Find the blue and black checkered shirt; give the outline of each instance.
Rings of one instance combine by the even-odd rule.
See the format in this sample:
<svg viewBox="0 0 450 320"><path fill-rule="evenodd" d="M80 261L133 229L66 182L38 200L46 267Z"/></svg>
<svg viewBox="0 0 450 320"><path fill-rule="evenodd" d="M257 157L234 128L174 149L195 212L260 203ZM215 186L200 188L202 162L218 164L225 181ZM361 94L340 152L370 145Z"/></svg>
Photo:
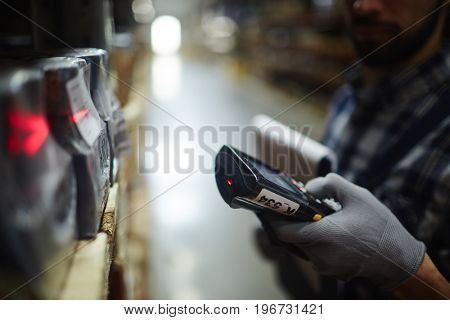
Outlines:
<svg viewBox="0 0 450 320"><path fill-rule="evenodd" d="M351 81L337 92L332 101L329 121L324 143L336 152L338 159L338 173L350 180L370 189L380 200L384 202L415 237L425 242L428 254L448 279L450 275L450 50L445 49L424 63L409 69L394 73L369 86L362 86L358 70L353 70ZM430 118L425 115L437 109L441 110L438 117ZM392 163L386 161L392 158L397 160Z"/></svg>

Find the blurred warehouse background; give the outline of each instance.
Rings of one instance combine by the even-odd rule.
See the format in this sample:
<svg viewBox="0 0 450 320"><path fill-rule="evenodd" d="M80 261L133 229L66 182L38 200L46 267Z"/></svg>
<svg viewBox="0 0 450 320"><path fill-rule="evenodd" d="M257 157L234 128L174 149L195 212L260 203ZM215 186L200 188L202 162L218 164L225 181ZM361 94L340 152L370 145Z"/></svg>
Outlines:
<svg viewBox="0 0 450 320"><path fill-rule="evenodd" d="M0 47L1 143L0 174L4 181L0 189L0 295L5 298L220 299L283 299L295 297L325 297L317 291L319 278L310 270L310 278L286 283L279 268L259 243L259 222L250 212L229 209L220 197L215 184L212 153L228 142L252 152L252 145L244 145L240 133L257 114L265 114L299 129L307 125L309 136L321 139L332 92L345 80L336 76L354 61L353 51L345 35L345 27L338 0L16 0L0 0ZM196 139L205 128L219 134L204 141ZM193 137L176 134L177 130L193 133ZM200 160L190 163L189 150ZM225 128L238 127L232 136ZM303 268L310 268L305 262L296 261Z"/></svg>

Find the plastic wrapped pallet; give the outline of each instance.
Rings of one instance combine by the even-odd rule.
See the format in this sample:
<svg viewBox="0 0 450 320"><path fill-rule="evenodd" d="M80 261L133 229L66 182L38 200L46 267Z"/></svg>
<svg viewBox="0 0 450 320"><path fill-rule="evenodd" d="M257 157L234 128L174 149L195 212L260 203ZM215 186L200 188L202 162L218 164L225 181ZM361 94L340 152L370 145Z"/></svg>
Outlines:
<svg viewBox="0 0 450 320"><path fill-rule="evenodd" d="M256 142L258 157L261 161L284 172L295 179L304 182L306 182L314 177L326 175L327 173L336 171L337 165L337 159L332 150L319 143L267 116L263 115L257 115L252 119L252 123L257 129Z"/></svg>

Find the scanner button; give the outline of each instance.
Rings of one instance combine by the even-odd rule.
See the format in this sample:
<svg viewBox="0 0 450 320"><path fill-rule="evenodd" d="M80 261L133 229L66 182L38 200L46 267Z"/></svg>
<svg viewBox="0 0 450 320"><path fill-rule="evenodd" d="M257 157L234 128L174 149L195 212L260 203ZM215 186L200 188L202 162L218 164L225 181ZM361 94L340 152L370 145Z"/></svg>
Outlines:
<svg viewBox="0 0 450 320"><path fill-rule="evenodd" d="M315 214L313 217L313 221L317 221L321 220L323 216L320 214Z"/></svg>

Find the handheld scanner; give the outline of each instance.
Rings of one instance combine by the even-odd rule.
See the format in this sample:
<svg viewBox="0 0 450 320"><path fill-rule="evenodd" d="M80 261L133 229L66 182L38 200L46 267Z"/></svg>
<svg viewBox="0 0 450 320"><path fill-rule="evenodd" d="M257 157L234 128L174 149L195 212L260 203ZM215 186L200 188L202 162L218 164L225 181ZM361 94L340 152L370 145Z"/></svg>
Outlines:
<svg viewBox="0 0 450 320"><path fill-rule="evenodd" d="M330 199L322 200L317 199L308 193L304 188L303 184L296 181L279 171L271 168L258 160L228 145L222 147L216 157L216 182L220 193L225 202L229 204L231 208L244 208L255 211L268 210L303 221L319 221L323 217L334 213L339 210L339 204Z"/></svg>

